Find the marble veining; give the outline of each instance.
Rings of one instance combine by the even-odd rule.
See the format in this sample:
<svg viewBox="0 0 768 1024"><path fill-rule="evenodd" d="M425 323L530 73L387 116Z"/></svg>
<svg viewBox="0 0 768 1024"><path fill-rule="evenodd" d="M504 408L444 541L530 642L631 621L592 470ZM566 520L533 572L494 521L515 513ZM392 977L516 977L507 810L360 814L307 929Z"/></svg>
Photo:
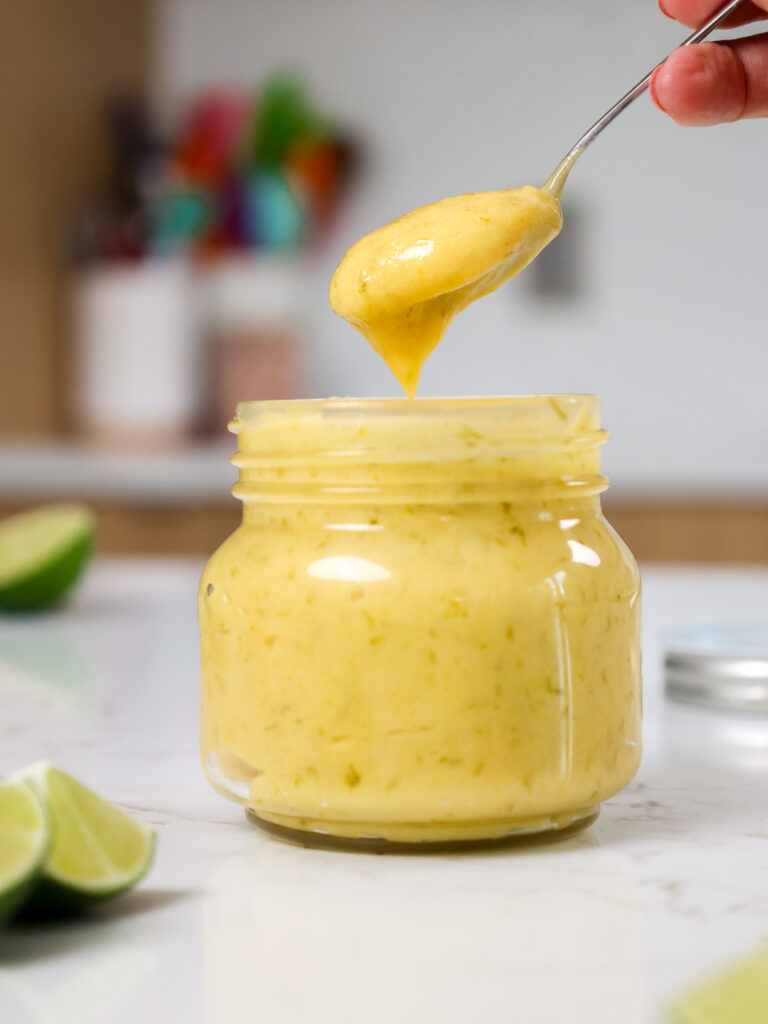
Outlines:
<svg viewBox="0 0 768 1024"><path fill-rule="evenodd" d="M646 569L644 573L645 756L638 779L606 806L594 828L558 845L427 857L383 857L304 850L272 841L247 824L240 809L210 791L199 769L197 750L198 676L194 593L201 566L186 561L116 560L99 563L69 607L39 619L0 619L0 773L40 758L50 758L159 829L157 864L141 889L82 920L53 928L14 927L0 934L0 1020L5 1024L166 1024L238 1024L248 1022L411 1022L559 1024L663 1024L663 1002L681 985L747 950L768 933L768 723L670 705L663 697L660 667L663 629L722 618L753 617L768 606L768 571Z"/></svg>

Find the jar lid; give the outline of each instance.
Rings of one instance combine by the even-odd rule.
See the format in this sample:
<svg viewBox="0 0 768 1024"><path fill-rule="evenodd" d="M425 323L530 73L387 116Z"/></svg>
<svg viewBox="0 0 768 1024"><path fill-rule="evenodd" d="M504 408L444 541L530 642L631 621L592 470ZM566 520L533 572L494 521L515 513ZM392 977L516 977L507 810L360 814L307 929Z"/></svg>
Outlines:
<svg viewBox="0 0 768 1024"><path fill-rule="evenodd" d="M665 661L666 693L671 699L716 709L768 713L768 622L740 622L705 625L675 631L666 636L667 651Z"/></svg>

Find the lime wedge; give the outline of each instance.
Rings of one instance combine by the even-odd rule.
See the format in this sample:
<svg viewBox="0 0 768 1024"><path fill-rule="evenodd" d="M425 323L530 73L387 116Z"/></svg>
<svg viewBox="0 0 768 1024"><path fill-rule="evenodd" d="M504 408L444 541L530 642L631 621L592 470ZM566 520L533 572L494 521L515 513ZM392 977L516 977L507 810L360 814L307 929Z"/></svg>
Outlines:
<svg viewBox="0 0 768 1024"><path fill-rule="evenodd" d="M709 978L680 996L669 1008L670 1019L677 1024L765 1024L768 1020L768 945L747 958L726 968L723 972Z"/></svg>
<svg viewBox="0 0 768 1024"><path fill-rule="evenodd" d="M87 507L79 505L50 505L9 517L0 523L0 610L21 611L37 611L50 607L62 598L79 577L92 552L95 518Z"/></svg>
<svg viewBox="0 0 768 1024"><path fill-rule="evenodd" d="M31 916L48 916L80 910L96 901L120 894L135 885L147 872L152 862L155 846L154 830L135 821L123 810L107 802L67 774L43 762L26 770L15 778L25 782L47 808L51 824L52 842L38 883L23 911Z"/></svg>
<svg viewBox="0 0 768 1024"><path fill-rule="evenodd" d="M49 847L49 829L47 816L39 799L29 787L21 783L0 783L0 922L10 916L20 907L34 887Z"/></svg>

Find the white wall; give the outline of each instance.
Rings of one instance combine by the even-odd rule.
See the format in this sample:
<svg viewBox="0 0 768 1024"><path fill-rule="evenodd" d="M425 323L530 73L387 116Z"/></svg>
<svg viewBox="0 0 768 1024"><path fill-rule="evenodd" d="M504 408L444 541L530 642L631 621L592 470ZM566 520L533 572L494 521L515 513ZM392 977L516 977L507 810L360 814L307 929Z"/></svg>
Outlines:
<svg viewBox="0 0 768 1024"><path fill-rule="evenodd" d="M564 201L565 233L570 206L579 206L579 245L586 284L580 299L564 305L537 301L524 275L461 315L425 368L421 394L593 391L602 396L605 423L614 436L605 464L623 490L768 491L768 193L768 121L701 130L679 129L654 109L645 96L599 139L571 175ZM313 0L161 0L158 31L158 105L169 117L198 86L214 83L252 84L276 66L292 63L304 69L322 105L365 135L369 151L369 170L313 275L309 298L315 332L315 394L397 394L395 383L359 335L329 312L325 294L329 277L347 244L406 210L449 194L541 182L588 124L682 38L683 29L661 16L653 0L464 0Z"/></svg>

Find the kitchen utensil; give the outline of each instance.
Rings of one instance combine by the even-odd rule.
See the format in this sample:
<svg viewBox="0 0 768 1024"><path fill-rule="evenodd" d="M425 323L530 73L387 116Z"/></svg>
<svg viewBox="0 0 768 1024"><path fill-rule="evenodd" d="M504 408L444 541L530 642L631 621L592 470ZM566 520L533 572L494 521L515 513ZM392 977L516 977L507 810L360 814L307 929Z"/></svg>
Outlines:
<svg viewBox="0 0 768 1024"><path fill-rule="evenodd" d="M565 156L545 184L545 188L556 196L560 196L569 173L578 158L603 130L610 123L639 96L647 89L654 73L665 61L666 57L658 64L594 123ZM703 40L743 3L743 0L729 0L702 26L685 39L681 46L697 44Z"/></svg>

